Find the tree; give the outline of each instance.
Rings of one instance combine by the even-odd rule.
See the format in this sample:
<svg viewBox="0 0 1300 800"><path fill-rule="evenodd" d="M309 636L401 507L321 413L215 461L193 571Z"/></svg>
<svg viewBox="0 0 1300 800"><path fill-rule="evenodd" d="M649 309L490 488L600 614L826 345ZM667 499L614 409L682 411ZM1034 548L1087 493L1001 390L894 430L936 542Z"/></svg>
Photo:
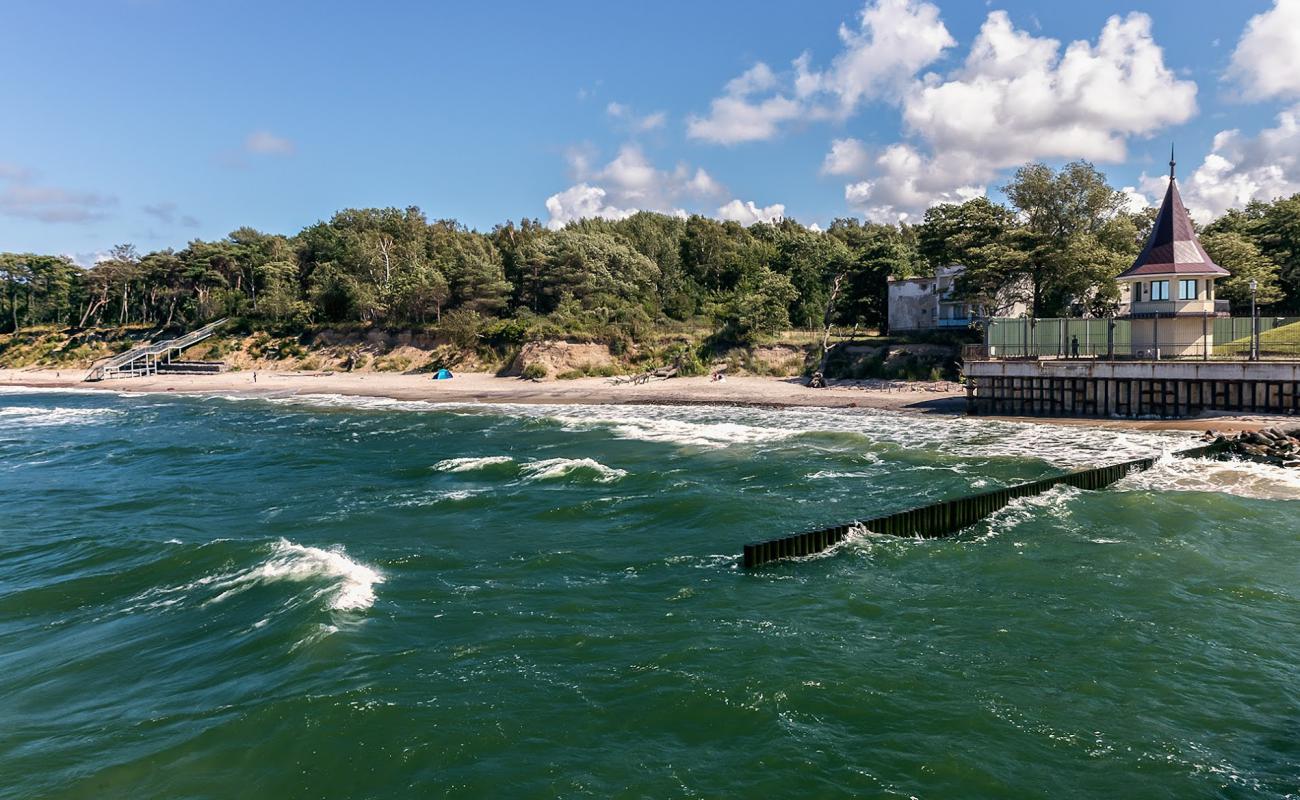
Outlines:
<svg viewBox="0 0 1300 800"><path fill-rule="evenodd" d="M764 336L776 333L789 327L790 322L788 309L798 294L788 277L764 267L747 274L725 302L719 307L718 318L724 338L740 343L751 343Z"/></svg>
<svg viewBox="0 0 1300 800"><path fill-rule="evenodd" d="M1279 283L1280 266L1263 255L1257 245L1243 234L1227 231L1223 232L1207 232L1200 237L1202 244L1214 262L1229 271L1231 275L1217 283L1218 296L1229 301L1232 306L1239 309L1248 307L1251 300L1250 281L1257 281L1256 299L1259 304L1268 305L1283 299L1285 295Z"/></svg>
<svg viewBox="0 0 1300 800"><path fill-rule="evenodd" d="M1017 302L1030 302L1032 293L1026 276L1029 258L1025 248L1031 244L1018 224L1014 212L982 196L959 204L943 204L929 208L917 231L918 249L932 269L960 264L965 268L955 283L954 294L985 310L991 316L1001 315Z"/></svg>
<svg viewBox="0 0 1300 800"><path fill-rule="evenodd" d="M1106 228L1123 211L1127 202L1123 194L1109 186L1104 175L1088 162L1078 161L1066 165L1058 172L1043 164L1035 163L1021 167L1003 191L1019 213L1023 228L1017 245L1027 259L1022 271L1029 280L1033 317L1057 314L1071 307L1080 308L1095 301L1094 290L1100 288L1102 296L1118 296L1113 284L1115 276L1122 270L1123 253L1114 252Z"/></svg>

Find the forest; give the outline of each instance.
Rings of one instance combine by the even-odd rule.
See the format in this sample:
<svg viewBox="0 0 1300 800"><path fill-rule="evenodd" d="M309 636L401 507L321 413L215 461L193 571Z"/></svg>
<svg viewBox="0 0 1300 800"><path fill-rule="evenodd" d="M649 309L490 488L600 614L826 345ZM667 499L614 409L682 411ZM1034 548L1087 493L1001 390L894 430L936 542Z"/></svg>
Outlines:
<svg viewBox="0 0 1300 800"><path fill-rule="evenodd" d="M718 342L749 344L791 327L853 326L876 331L886 326L887 279L929 274L939 265L959 263L968 267L956 290L995 313L1011 299L1025 300L1036 317L1112 313L1119 297L1113 277L1131 264L1150 228L1156 209L1130 213L1123 197L1091 163L1075 162L1056 169L1039 163L1022 166L1004 188L1005 205L983 197L931 208L917 224L878 224L842 217L822 230L789 219L746 227L697 215L683 218L644 211L620 220L586 219L554 231L528 218L476 232L453 220L430 220L417 208L346 209L290 235L241 228L218 240L144 253L125 243L88 269L57 255L0 252L0 334L38 325L76 329L137 324L178 330L220 317L240 318L249 329L285 333L342 324L435 330L454 340L500 345L542 338L581 337L614 345L638 340L666 323L693 321L707 327ZM1300 195L1230 211L1202 229L1202 242L1215 260L1233 273L1219 291L1236 309L1249 301L1249 281L1258 281L1258 301L1274 313L1300 313Z"/></svg>

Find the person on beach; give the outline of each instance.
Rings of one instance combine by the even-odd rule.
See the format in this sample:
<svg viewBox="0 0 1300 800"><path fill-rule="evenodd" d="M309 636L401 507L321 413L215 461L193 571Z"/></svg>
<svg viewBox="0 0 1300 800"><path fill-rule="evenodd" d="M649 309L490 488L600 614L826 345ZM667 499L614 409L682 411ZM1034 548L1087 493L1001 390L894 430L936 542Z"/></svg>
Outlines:
<svg viewBox="0 0 1300 800"><path fill-rule="evenodd" d="M255 370L252 374L252 379L255 384L257 383L257 373Z"/></svg>

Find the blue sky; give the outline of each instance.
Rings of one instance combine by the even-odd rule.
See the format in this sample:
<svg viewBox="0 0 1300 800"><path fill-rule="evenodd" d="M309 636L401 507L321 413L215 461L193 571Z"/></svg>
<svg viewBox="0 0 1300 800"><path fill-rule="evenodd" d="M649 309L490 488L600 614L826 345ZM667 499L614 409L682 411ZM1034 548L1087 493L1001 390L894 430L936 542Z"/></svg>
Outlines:
<svg viewBox="0 0 1300 800"><path fill-rule="evenodd" d="M916 220L932 202L996 192L1016 163L1091 158L1119 185L1150 198L1158 194L1170 142L1176 140L1184 195L1202 217L1246 201L1299 191L1300 0L1239 2L992 2L896 0L803 3L749 2L566 3L276 2L149 0L0 0L0 230L0 249L69 253L84 261L120 241L150 250L223 235L241 225L289 233L345 207L419 205L432 218L453 217L477 229L526 216L557 224L584 213L615 217L640 208L728 217L747 222L780 214L823 226L839 216Z"/></svg>

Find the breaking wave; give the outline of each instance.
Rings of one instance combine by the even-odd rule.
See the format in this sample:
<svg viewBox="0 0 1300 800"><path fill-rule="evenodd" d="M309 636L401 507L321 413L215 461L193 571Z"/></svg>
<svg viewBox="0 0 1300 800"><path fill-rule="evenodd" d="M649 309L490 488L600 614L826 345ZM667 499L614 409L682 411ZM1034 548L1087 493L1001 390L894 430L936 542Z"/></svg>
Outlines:
<svg viewBox="0 0 1300 800"><path fill-rule="evenodd" d="M553 458L522 464L522 472L526 480L540 481L554 479L572 475L576 477L589 477L597 483L611 483L619 480L628 474L626 470L608 467L590 458L573 459L565 458Z"/></svg>
<svg viewBox="0 0 1300 800"><path fill-rule="evenodd" d="M466 472L479 470L487 467L513 463L513 459L508 456L488 456L484 457L467 457L447 459L434 464L434 469L441 472Z"/></svg>
<svg viewBox="0 0 1300 800"><path fill-rule="evenodd" d="M1114 489L1131 491L1180 491L1219 492L1254 499L1279 500L1300 499L1300 470L1247 461L1177 458L1170 455L1162 455L1151 469L1131 474L1116 484Z"/></svg>
<svg viewBox="0 0 1300 800"><path fill-rule="evenodd" d="M26 406L0 407L0 425L32 428L90 424L99 420L123 413L115 409L101 408L36 407Z"/></svg>
<svg viewBox="0 0 1300 800"><path fill-rule="evenodd" d="M205 603L218 603L256 586L284 582L320 584L311 595L313 600L324 599L331 610L354 611L369 608L376 599L374 585L384 582L384 576L373 568L350 559L341 548L325 549L296 544L282 538L273 544L268 558L256 566L238 571L208 576L178 587L154 590L145 594L166 598L149 603L153 608L174 605L197 592L214 593Z"/></svg>

